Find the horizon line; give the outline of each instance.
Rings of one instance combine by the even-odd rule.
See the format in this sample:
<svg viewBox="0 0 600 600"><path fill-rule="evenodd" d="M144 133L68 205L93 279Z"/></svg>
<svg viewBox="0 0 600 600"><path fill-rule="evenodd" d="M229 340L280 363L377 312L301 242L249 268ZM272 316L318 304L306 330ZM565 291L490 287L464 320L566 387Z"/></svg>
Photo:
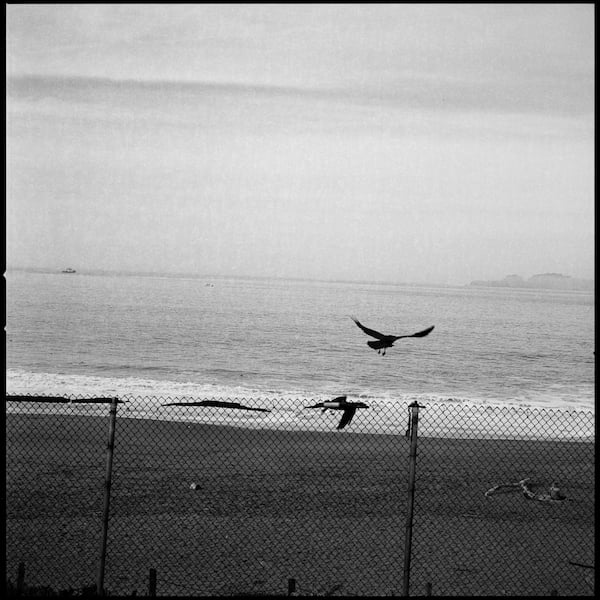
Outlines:
<svg viewBox="0 0 600 600"><path fill-rule="evenodd" d="M91 268L85 268L75 273L90 275L143 276L155 276L175 278L214 279L270 280L283 281L330 283L361 284L400 286L428 287L470 287L477 283L499 282L503 279L473 279L466 283L443 283L432 281L423 282L361 279L344 279L309 277L298 277L275 275L264 275L201 273L166 271L126 270ZM62 274L64 268L9 266L5 266L4 275L9 271L18 271L54 274ZM552 272L536 273L526 278L521 277L525 283L532 277L544 275L556 275L578 281L595 282L595 278L579 277ZM532 289L530 288L510 287L509 289ZM504 289L500 286L489 286L495 289ZM550 288L538 288L542 289L552 289ZM504 278L512 276L508 275Z"/></svg>
<svg viewBox="0 0 600 600"><path fill-rule="evenodd" d="M75 273L95 275L104 274L122 276L160 276L176 278L181 277L200 279L240 279L263 280L301 281L327 283L370 284L378 285L407 286L463 287L470 285L460 283L448 284L436 282L403 282L387 280L355 279L328 279L313 277L298 277L275 275L226 274L206 273L202 274L189 272L130 270L125 270L93 268L85 268ZM63 268L41 267L5 266L5 274L9 271L19 271L58 274L62 274Z"/></svg>

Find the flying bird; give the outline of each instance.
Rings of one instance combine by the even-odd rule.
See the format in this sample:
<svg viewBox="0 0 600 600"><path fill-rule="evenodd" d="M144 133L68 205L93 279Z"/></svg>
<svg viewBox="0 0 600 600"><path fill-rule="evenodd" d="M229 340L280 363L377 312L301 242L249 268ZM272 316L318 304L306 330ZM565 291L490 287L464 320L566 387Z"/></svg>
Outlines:
<svg viewBox="0 0 600 600"><path fill-rule="evenodd" d="M211 400L203 400L205 401L191 402L176 402L164 404L161 406L202 406L219 407L236 409L243 410L265 412L271 412L269 409L248 407L236 402L230 402Z"/></svg>
<svg viewBox="0 0 600 600"><path fill-rule="evenodd" d="M336 410L342 410L343 412L342 417L336 429L340 430L350 423L355 413L358 408L369 408L369 406L361 402L347 402L347 396L341 396L334 399L335 400L322 402L304 408L323 408L322 413L329 409Z"/></svg>
<svg viewBox="0 0 600 600"><path fill-rule="evenodd" d="M377 341L368 341L367 343L371 348L376 349L379 354L386 355L386 348L392 347L394 343L401 338L418 337L425 337L434 329L434 325L422 331L413 334L396 336L383 334L374 330L368 328L362 325L355 317L351 317L358 327L364 331L368 335L377 339Z"/></svg>

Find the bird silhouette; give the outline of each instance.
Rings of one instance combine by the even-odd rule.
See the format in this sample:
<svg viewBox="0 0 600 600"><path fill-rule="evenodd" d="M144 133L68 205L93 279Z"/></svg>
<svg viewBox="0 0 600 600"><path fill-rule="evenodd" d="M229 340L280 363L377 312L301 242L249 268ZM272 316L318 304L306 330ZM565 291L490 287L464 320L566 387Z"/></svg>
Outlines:
<svg viewBox="0 0 600 600"><path fill-rule="evenodd" d="M340 396L331 401L326 401L310 406L304 408L323 408L322 413L329 409L336 410L342 410L343 412L342 417L336 429L340 430L350 423L355 413L358 408L369 408L369 406L361 402L347 402L347 396Z"/></svg>
<svg viewBox="0 0 600 600"><path fill-rule="evenodd" d="M425 337L434 329L434 325L422 331L413 334L396 336L383 334L374 330L368 328L362 325L355 317L351 317L358 327L364 331L368 335L377 339L379 341L368 341L367 343L371 348L376 349L379 354L386 355L386 349L393 346L394 342L402 338L417 337Z"/></svg>
<svg viewBox="0 0 600 600"><path fill-rule="evenodd" d="M243 410L265 412L271 412L269 409L248 407L236 402L231 402L211 400L202 400L204 401L190 402L176 402L164 404L161 406L202 406L219 407Z"/></svg>

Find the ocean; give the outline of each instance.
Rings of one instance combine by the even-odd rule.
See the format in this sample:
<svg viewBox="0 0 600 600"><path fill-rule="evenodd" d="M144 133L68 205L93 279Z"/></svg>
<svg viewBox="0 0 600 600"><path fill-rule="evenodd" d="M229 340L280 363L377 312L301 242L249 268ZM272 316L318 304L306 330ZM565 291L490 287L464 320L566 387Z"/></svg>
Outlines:
<svg viewBox="0 0 600 600"><path fill-rule="evenodd" d="M301 398L323 400L339 395L385 402L410 401L593 410L595 373L594 300L593 293L493 288L420 286L287 280L37 272L9 270L6 275L6 381L8 394L128 395L137 397L250 398ZM366 326L390 334L410 334L432 325L436 327L428 337L399 340L383 357L365 344L370 339L349 318L353 314Z"/></svg>

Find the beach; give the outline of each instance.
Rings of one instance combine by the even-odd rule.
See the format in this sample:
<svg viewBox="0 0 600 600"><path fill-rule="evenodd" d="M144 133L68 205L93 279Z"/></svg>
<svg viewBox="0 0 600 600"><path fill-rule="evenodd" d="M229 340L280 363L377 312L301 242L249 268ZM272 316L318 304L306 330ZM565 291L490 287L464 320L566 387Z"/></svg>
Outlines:
<svg viewBox="0 0 600 600"><path fill-rule="evenodd" d="M294 578L300 594L384 595L401 594L405 538L409 453L409 440L403 436L329 432L263 430L118 417L115 432L105 586L112 593L147 593L149 569L156 569L158 595L285 594L288 578ZM489 594L530 595L551 593L592 595L583 570L568 562L594 563L594 443L423 438L419 440L412 545L411 594L421 594L429 581L435 594ZM108 428L107 418L60 415L11 415L7 415L7 578L15 578L18 562L26 562L26 582L63 588L87 586L96 582L100 550ZM528 501L519 493L485 497L486 489L528 477L545 487L556 479L568 500L558 503Z"/></svg>

